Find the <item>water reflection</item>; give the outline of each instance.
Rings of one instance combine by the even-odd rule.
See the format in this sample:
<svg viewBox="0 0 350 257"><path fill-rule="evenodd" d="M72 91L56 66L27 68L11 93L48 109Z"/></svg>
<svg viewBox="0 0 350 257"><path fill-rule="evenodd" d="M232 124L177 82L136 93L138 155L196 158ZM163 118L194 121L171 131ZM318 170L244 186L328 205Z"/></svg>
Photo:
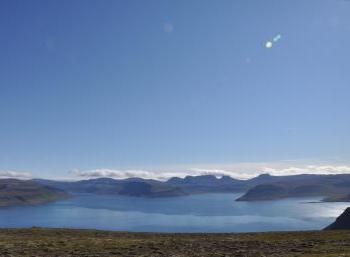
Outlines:
<svg viewBox="0 0 350 257"><path fill-rule="evenodd" d="M141 198L83 194L67 200L44 205L6 208L0 209L0 227L27 227L32 226L90 228L114 230L177 232L234 232L257 231L295 230L308 230L321 229L330 223L347 207L347 203L315 203L319 198L287 199L275 201L253 202L234 202L239 194L209 194L170 198Z"/></svg>

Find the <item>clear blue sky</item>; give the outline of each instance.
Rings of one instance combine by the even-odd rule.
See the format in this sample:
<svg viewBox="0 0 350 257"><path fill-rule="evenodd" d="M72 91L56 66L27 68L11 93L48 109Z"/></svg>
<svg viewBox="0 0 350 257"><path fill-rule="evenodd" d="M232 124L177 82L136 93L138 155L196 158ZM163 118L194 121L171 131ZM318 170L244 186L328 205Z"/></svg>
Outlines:
<svg viewBox="0 0 350 257"><path fill-rule="evenodd" d="M225 163L275 161L289 159L315 158L321 160L331 158L350 159L350 2L345 0L172 0L91 1L87 0L28 1L1 0L0 8L0 170L31 171L35 176L64 175L71 169L79 169L148 167L198 163ZM264 43L281 34L281 39L268 49Z"/></svg>

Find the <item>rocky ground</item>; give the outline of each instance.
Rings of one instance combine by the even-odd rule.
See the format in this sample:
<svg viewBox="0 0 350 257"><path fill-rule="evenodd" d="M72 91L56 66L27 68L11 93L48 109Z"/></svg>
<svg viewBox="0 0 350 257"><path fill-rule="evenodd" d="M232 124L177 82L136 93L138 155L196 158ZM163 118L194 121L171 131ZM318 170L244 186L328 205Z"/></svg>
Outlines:
<svg viewBox="0 0 350 257"><path fill-rule="evenodd" d="M30 229L0 229L0 256L84 256L89 257L96 256L119 256L123 257L136 256L165 257L174 257L197 256L195 257L218 256L222 257L227 256L255 257L260 256L334 256L350 256L350 231L289 232L265 233L223 234L170 234L111 232L88 230L50 229L34 228Z"/></svg>

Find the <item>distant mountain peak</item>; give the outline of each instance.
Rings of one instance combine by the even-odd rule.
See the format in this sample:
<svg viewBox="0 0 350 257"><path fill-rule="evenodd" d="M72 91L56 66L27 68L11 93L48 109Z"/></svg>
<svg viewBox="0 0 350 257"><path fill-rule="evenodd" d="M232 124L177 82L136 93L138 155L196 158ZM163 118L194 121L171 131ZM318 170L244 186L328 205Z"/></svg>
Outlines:
<svg viewBox="0 0 350 257"><path fill-rule="evenodd" d="M113 184L117 182L118 180L112 178L106 177L101 177L97 178L92 178L84 181L89 182L98 183L109 184Z"/></svg>
<svg viewBox="0 0 350 257"><path fill-rule="evenodd" d="M265 178L272 177L272 175L268 173L263 173L259 175L258 174L257 178Z"/></svg>

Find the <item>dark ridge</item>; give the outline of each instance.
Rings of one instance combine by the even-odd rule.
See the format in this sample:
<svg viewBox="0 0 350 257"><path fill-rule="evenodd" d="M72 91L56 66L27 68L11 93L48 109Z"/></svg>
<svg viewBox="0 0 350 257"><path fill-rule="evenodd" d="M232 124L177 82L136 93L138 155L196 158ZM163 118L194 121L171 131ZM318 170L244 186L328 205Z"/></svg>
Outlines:
<svg viewBox="0 0 350 257"><path fill-rule="evenodd" d="M336 220L335 222L325 228L324 230L349 230L350 228L350 207L348 207Z"/></svg>

